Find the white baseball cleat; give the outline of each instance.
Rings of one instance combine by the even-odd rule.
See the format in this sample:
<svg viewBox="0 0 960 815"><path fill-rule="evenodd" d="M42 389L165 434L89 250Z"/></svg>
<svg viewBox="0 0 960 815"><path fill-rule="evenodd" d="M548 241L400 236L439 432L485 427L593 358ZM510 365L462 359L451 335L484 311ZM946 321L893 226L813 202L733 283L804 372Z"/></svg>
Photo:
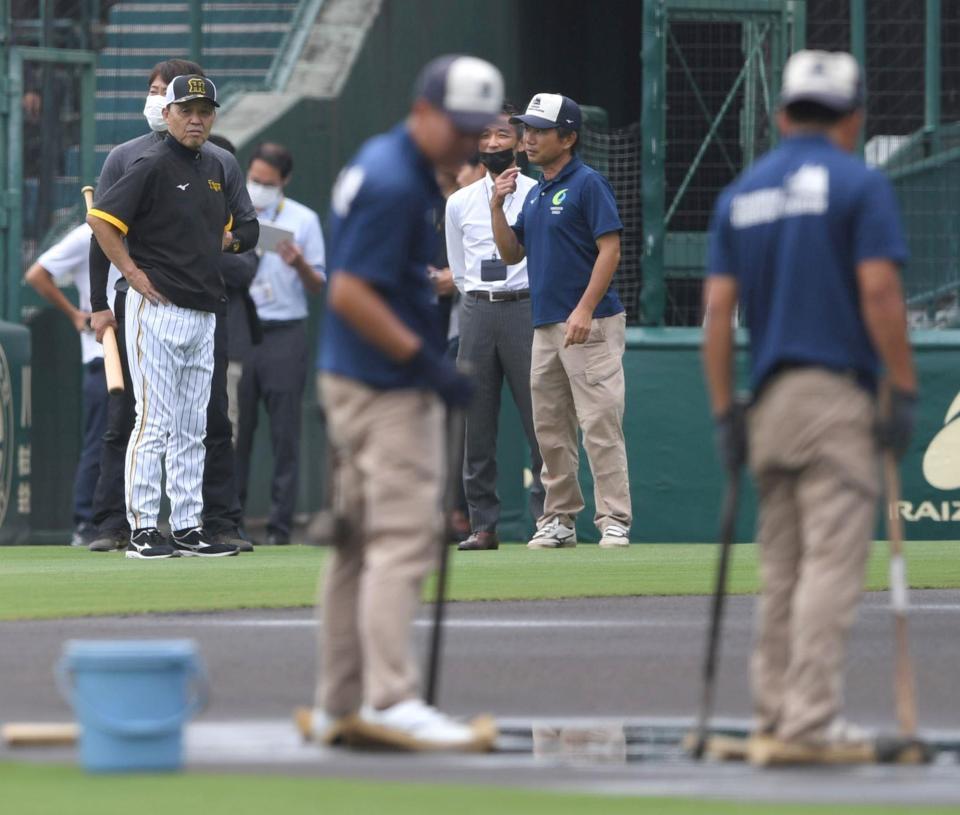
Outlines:
<svg viewBox="0 0 960 815"><path fill-rule="evenodd" d="M626 547L630 545L628 529L618 524L610 523L602 532L602 536L599 542L599 546L603 548L609 548Z"/></svg>
<svg viewBox="0 0 960 815"><path fill-rule="evenodd" d="M531 549L550 549L576 547L577 543L575 528L562 523L558 518L553 518L539 527L526 546Z"/></svg>
<svg viewBox="0 0 960 815"><path fill-rule="evenodd" d="M466 723L459 722L418 699L409 699L380 711L366 705L344 732L344 737L352 747L424 752L428 751L473 752L484 752L492 749L497 736L497 729L492 717L483 716Z"/></svg>

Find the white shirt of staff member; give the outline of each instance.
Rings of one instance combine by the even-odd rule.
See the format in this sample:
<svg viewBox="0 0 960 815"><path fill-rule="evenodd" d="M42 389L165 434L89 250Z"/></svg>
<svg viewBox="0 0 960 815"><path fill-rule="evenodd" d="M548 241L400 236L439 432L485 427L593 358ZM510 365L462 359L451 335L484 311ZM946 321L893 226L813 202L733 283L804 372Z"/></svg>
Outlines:
<svg viewBox="0 0 960 815"><path fill-rule="evenodd" d="M68 316L80 333L82 360L84 365L103 356L103 349L88 326L91 308L90 300L89 255L92 230L84 223L71 230L58 242L45 251L28 271L26 278L40 293ZM120 275L117 269L111 265L107 285L108 299L112 310L115 293L114 287ZM59 289L73 284L78 291L78 307L74 308ZM51 285L43 284L49 280Z"/></svg>
<svg viewBox="0 0 960 815"><path fill-rule="evenodd" d="M507 266L505 281L482 281L481 276L481 262L499 256L494 240L490 220L490 204L494 183L489 171L479 180L456 192L448 199L446 213L446 240L448 260L455 284L461 293L471 291L512 291L529 289L526 258L516 264ZM527 176L517 175L517 190L509 195L504 202L504 212L509 226L515 223L530 190L538 184Z"/></svg>
<svg viewBox="0 0 960 815"><path fill-rule="evenodd" d="M256 250L260 258L256 276L249 289L261 320L272 321L304 320L308 315L308 294L320 293L326 280L325 267L325 246L318 214L306 206L284 196L284 188L288 181L276 167L259 158L254 158L248 171L247 186L260 223L292 232L293 238L278 245L275 251Z"/></svg>

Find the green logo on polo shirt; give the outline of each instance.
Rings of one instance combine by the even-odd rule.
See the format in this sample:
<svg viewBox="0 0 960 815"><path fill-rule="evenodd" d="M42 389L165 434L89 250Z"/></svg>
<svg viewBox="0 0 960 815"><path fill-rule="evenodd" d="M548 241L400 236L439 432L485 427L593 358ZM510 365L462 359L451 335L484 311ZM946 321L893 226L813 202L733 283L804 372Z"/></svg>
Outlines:
<svg viewBox="0 0 960 815"><path fill-rule="evenodd" d="M560 215L563 211L563 203L567 197L568 189L567 187L556 192L552 198L550 210L553 215Z"/></svg>

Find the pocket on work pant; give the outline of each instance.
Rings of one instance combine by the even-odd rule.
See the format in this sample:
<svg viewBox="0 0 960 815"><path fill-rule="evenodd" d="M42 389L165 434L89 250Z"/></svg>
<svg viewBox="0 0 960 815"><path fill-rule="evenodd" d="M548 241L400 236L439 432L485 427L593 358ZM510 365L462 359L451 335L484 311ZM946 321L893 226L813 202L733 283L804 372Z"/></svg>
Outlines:
<svg viewBox="0 0 960 815"><path fill-rule="evenodd" d="M621 359L609 351L609 347L605 341L594 342L588 341L584 348L586 356L585 373L585 378L588 385L596 385L608 379L618 373L621 367Z"/></svg>

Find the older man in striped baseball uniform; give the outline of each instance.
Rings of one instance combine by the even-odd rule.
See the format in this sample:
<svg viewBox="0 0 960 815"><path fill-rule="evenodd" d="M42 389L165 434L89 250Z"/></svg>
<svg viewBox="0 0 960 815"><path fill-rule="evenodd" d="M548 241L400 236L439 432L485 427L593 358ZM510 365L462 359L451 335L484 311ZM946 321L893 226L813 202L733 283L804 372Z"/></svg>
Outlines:
<svg viewBox="0 0 960 815"><path fill-rule="evenodd" d="M200 151L215 120L216 89L212 81L199 75L178 76L168 85L164 115L168 125L168 137L137 160L126 174L99 199L87 219L102 249L130 283L126 312L127 357L138 411L126 458L125 485L128 520L132 531L127 557L143 559L163 559L175 556L217 557L237 554L237 547L209 541L202 532L202 482L205 452L203 443L213 367L215 309L224 295L217 259L224 246L237 253L255 246L259 231L256 219L234 226L224 191L224 170L219 161ZM165 459L173 538L166 542L157 529L162 468Z"/></svg>

